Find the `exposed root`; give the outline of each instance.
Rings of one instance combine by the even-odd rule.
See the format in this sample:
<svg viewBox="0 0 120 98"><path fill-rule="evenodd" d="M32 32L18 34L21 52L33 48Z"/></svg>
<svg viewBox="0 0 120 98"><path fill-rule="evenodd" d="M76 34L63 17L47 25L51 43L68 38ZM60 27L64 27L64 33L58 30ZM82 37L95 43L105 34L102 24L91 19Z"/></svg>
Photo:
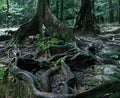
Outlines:
<svg viewBox="0 0 120 98"><path fill-rule="evenodd" d="M57 66L55 67L54 67L50 69L49 69L45 72L44 72L42 76L40 76L39 80L40 80L44 88L45 93L46 92L50 92L51 91L50 84L50 77L57 72L57 71L61 69L61 66Z"/></svg>

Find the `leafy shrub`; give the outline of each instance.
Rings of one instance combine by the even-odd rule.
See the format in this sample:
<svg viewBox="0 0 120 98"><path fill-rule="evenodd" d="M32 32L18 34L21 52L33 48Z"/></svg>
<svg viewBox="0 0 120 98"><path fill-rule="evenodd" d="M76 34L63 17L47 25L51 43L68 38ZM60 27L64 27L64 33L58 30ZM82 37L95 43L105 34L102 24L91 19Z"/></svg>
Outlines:
<svg viewBox="0 0 120 98"><path fill-rule="evenodd" d="M43 53L48 52L51 46L54 45L61 45L65 44L63 40L56 38L52 37L54 38L48 37L41 37L43 38L38 38L37 41L36 45L38 50L38 51Z"/></svg>
<svg viewBox="0 0 120 98"><path fill-rule="evenodd" d="M7 67L4 67L0 68L0 79L1 81L4 77L6 73L7 69Z"/></svg>

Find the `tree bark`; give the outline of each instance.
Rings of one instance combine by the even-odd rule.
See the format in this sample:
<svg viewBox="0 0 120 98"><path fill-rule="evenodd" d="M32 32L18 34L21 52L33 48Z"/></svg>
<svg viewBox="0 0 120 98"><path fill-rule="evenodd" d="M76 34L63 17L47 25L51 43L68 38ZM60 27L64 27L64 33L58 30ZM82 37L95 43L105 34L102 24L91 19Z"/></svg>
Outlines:
<svg viewBox="0 0 120 98"><path fill-rule="evenodd" d="M120 0L118 0L118 22L120 25Z"/></svg>
<svg viewBox="0 0 120 98"><path fill-rule="evenodd" d="M56 17L59 18L59 2L60 1L56 0Z"/></svg>
<svg viewBox="0 0 120 98"><path fill-rule="evenodd" d="M36 14L33 18L24 24L20 26L20 27L14 34L14 40L19 43L24 39L26 39L24 38L30 35L33 35L39 32L40 31L39 28L40 23L39 25L38 21L39 17L38 19L39 16ZM42 27L41 26L41 28L42 28Z"/></svg>
<svg viewBox="0 0 120 98"><path fill-rule="evenodd" d="M50 5L50 0L47 0L48 6Z"/></svg>
<svg viewBox="0 0 120 98"><path fill-rule="evenodd" d="M72 29L71 29L67 26L54 16L49 8L46 0L38 0L37 10L35 16L29 21L21 26L20 27L15 33L14 37L17 42L19 42L25 38L26 37L30 35L33 35L39 32L41 33L42 31L42 25L45 25L46 28L51 28L56 32L60 33L64 33L67 34L70 39L73 38Z"/></svg>
<svg viewBox="0 0 120 98"><path fill-rule="evenodd" d="M114 12L113 11L112 0L109 0L109 20L111 24L114 20L114 15L113 17Z"/></svg>
<svg viewBox="0 0 120 98"><path fill-rule="evenodd" d="M76 30L80 30L82 33L88 31L94 30L94 26L96 22L95 20L95 16L93 12L92 14L92 0L83 0L85 1L82 0L81 2L82 4L79 12L76 20L75 28Z"/></svg>
<svg viewBox="0 0 120 98"><path fill-rule="evenodd" d="M6 0L6 6L7 4L6 13L6 22L8 28L9 26L9 18L8 20L9 12L9 0Z"/></svg>
<svg viewBox="0 0 120 98"><path fill-rule="evenodd" d="M92 9L92 13L94 13L95 7L94 3L95 5L95 1L93 0L91 1Z"/></svg>
<svg viewBox="0 0 120 98"><path fill-rule="evenodd" d="M63 6L64 0L61 0L61 14L60 19L62 22L63 18Z"/></svg>

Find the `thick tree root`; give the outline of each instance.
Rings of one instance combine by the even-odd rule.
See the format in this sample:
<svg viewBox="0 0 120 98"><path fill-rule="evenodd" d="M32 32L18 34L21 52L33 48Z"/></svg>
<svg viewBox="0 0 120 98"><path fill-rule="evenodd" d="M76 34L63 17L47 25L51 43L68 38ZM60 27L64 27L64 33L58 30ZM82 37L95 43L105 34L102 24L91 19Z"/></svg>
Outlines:
<svg viewBox="0 0 120 98"><path fill-rule="evenodd" d="M111 93L114 89L120 90L119 88L120 84L120 81L114 81L103 84L100 85L90 89L83 92L79 91L80 92L76 92L74 89L74 84L76 81L75 76L72 72L72 71L76 71L77 68L78 70L85 67L85 68L89 66L93 65L97 62L99 64L105 64L101 58L98 59L96 49L97 51L99 47L97 46L95 47L95 43L88 40L80 40L82 39L77 38L77 39L75 42L75 47L72 49L61 54L58 54L46 61L47 65L47 66L44 64L40 66L39 65L40 63L30 59L25 59L28 62L25 62L23 58L23 60L21 60L18 58L15 59L8 65L10 72L24 80L29 84L34 94L37 98L99 98L105 94L107 93ZM56 72L60 70L60 68L65 77L65 81L63 83L61 92L59 94L51 93L51 91L52 87L50 87L50 83L51 83L50 79ZM39 69L44 68L46 71L43 72L42 75L39 76L39 78L33 73L36 73L32 71L34 68L35 67ZM61 59L61 66L56 66L52 68L51 69L49 65L53 62L59 59ZM32 67L29 71L28 68L25 69L20 67L21 65L25 67L28 66L32 66ZM81 41L82 41L86 44L83 44L83 46ZM105 61L107 61L106 59ZM97 47L97 50L96 48Z"/></svg>
<svg viewBox="0 0 120 98"><path fill-rule="evenodd" d="M11 62L8 67L9 67L9 71L18 77L19 77L28 82L33 92L33 93L36 97L43 98L101 98L99 97L105 93L108 93L112 91L113 90L115 89L113 88L119 89L120 84L119 81L117 83L116 81L101 85L93 88L82 93L79 92L74 94L58 94L43 92L39 91L43 89L40 88L42 87L37 78L31 73L27 71L19 69L16 65L15 62L15 60L11 61ZM68 81L69 83L69 79L73 79L74 77L74 75L70 72L70 70L63 61L63 66L65 69L66 70L65 73L68 78L66 82L69 84ZM48 75L49 71L51 75L51 71L54 70L54 69L51 69L46 72L46 73L49 77L49 73ZM59 69L59 65L57 68L56 66L55 70ZM72 77L68 75L71 75L72 74ZM66 73L67 72L69 73Z"/></svg>
<svg viewBox="0 0 120 98"><path fill-rule="evenodd" d="M62 54L57 54L48 59L48 62L56 61L58 59L66 55L65 53L60 53Z"/></svg>
<svg viewBox="0 0 120 98"><path fill-rule="evenodd" d="M70 91L71 89L69 88L73 87L74 82L75 78L75 76L71 71L70 67L65 63L65 61L67 57L66 55L62 60L61 63L63 72L65 76L66 80L64 84L62 93L63 93L67 94L72 92L74 91Z"/></svg>
<svg viewBox="0 0 120 98"><path fill-rule="evenodd" d="M49 69L45 72L44 72L42 76L40 76L39 80L41 81L45 92L50 92L51 91L50 84L50 77L57 71L61 69L61 66L58 66L54 67L50 69Z"/></svg>

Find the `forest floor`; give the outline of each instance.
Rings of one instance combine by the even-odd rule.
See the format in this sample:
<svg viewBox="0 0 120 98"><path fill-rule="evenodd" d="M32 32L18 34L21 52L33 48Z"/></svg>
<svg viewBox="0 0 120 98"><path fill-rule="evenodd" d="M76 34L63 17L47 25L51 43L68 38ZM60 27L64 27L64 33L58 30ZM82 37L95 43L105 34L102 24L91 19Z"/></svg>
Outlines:
<svg viewBox="0 0 120 98"><path fill-rule="evenodd" d="M88 41L91 43L97 44L96 48L98 45L101 49L95 54L96 57L95 58L92 56L94 55L87 56L82 55L75 51L70 51L72 52L76 52L73 56L74 60L76 60L77 61L73 61L70 59L66 59L65 61L70 67L71 72L75 75L75 82L72 82L72 87L70 87L71 93L75 93L88 91L88 90L101 84L103 80L98 78L102 78L101 77L97 77L95 80L96 75L98 75L97 70L98 69L95 69L97 63L96 62L98 61L95 61L97 56L99 56L96 54L98 53L102 53L98 55L102 57L99 59L104 65L116 65L114 64L114 60L118 59L117 60L116 62L120 60L120 48L119 50L120 44L120 27L118 26L107 26L101 29L102 33L100 34L95 38L93 38L85 37L86 40L84 41ZM45 61L49 59L50 63L50 68L53 68L59 65L60 63L56 64L58 59L54 61L50 60L53 56L54 58L53 54L50 58L50 56L38 54L38 52L35 45L34 44L34 39L30 39L23 44L19 46L18 46L21 52L21 56L24 57L33 59L40 61ZM11 40L7 40L3 41L0 41L0 67L6 66L14 57L14 56L11 51L15 51L14 46L10 46L9 41ZM61 70L60 70L54 74L54 75L50 77L50 85L51 91L52 93L56 93L58 94L65 91L64 89L63 91L64 83L66 82L66 78L65 73ZM31 71L35 76L39 78L41 75L47 71L46 69L42 68L42 69L35 71L36 72ZM113 47L111 48L117 50L117 54L115 53L109 53L111 49L109 49L107 48L111 46ZM3 35L4 31L8 30L9 29L5 28L7 29L0 29L0 31ZM108 59L107 58L108 55L112 57L109 59L113 61L112 63L109 61L107 62ZM18 28L14 28L12 29L10 28L9 30L15 30ZM102 60L100 59L104 57L106 59L107 59L106 62L103 58ZM86 46L82 48L84 50ZM61 54L67 53L66 52L61 53ZM82 66L87 66L85 67L80 67ZM98 83L97 79L100 81ZM56 54L60 54L60 53L59 53ZM84 58L82 59L79 58ZM94 59L93 61L93 57ZM111 68L110 70L112 70ZM84 37L83 38L84 40ZM52 65L54 66L51 66Z"/></svg>
<svg viewBox="0 0 120 98"><path fill-rule="evenodd" d="M14 31L18 29L19 28L0 28L0 35L6 34L5 33L5 31L9 31L10 30Z"/></svg>

